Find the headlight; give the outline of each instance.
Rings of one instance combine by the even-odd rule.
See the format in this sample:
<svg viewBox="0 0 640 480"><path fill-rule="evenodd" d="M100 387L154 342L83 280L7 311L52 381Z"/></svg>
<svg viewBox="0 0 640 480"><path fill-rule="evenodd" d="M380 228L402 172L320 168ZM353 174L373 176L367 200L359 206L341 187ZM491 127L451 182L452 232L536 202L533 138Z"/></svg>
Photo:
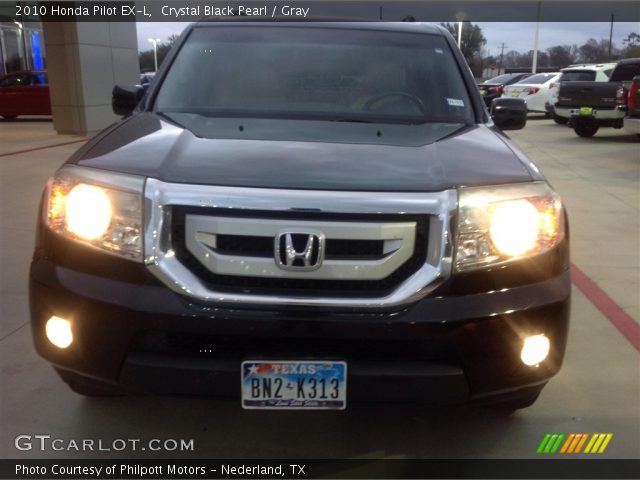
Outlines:
<svg viewBox="0 0 640 480"><path fill-rule="evenodd" d="M112 220L111 200L107 192L103 188L81 183L74 186L67 195L65 201L65 219L68 231L85 240L95 240L101 238L108 230Z"/></svg>
<svg viewBox="0 0 640 480"><path fill-rule="evenodd" d="M45 222L51 230L67 238L112 254L136 260L142 260L142 196L144 181L142 177L132 176L73 166L66 166L53 178L49 180L47 186L44 217Z"/></svg>
<svg viewBox="0 0 640 480"><path fill-rule="evenodd" d="M560 199L545 182L536 182L525 184L475 188L460 188L459 193L459 208L456 261L456 271L465 271L486 266L498 265L544 253L556 246L564 237L564 214Z"/></svg>

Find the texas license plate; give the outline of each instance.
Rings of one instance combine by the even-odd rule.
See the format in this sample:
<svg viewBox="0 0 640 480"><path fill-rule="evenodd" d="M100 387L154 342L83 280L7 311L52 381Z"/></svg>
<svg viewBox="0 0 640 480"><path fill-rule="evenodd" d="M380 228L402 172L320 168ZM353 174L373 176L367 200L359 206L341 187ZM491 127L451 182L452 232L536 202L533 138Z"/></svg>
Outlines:
<svg viewBox="0 0 640 480"><path fill-rule="evenodd" d="M346 409L346 390L347 368L346 362L336 361L274 361L254 360L242 362L241 392L242 408L250 409Z"/></svg>
<svg viewBox="0 0 640 480"><path fill-rule="evenodd" d="M593 114L593 108L591 107L582 107L579 109L579 113L580 115L589 116Z"/></svg>
<svg viewBox="0 0 640 480"><path fill-rule="evenodd" d="M511 94L512 97L519 97L520 93L519 91L513 91Z"/></svg>
<svg viewBox="0 0 640 480"><path fill-rule="evenodd" d="M480 89L480 92L482 96L485 96L487 94L487 90L485 89Z"/></svg>

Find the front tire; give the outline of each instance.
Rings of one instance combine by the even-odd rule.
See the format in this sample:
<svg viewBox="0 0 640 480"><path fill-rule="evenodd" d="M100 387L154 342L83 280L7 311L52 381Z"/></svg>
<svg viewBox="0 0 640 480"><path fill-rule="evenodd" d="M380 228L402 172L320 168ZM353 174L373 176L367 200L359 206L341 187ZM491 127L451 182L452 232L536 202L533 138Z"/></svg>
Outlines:
<svg viewBox="0 0 640 480"><path fill-rule="evenodd" d="M599 125L595 123L589 122L577 122L574 126L574 130L577 135L581 137L586 138L593 137L599 129Z"/></svg>

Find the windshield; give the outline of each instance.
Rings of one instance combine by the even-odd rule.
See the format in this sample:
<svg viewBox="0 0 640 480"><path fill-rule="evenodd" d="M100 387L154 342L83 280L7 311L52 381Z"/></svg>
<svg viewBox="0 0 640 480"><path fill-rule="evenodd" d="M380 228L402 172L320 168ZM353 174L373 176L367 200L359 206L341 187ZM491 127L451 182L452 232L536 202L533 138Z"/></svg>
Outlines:
<svg viewBox="0 0 640 480"><path fill-rule="evenodd" d="M498 76L485 81L485 83L505 83L511 80L518 75L516 74L503 74L505 75L500 75Z"/></svg>
<svg viewBox="0 0 640 480"><path fill-rule="evenodd" d="M540 74L527 77L517 83L528 84L543 84L547 82L554 78L558 74Z"/></svg>
<svg viewBox="0 0 640 480"><path fill-rule="evenodd" d="M633 77L640 74L640 61L636 63L619 64L615 69L610 79L611 82L619 82L632 81Z"/></svg>
<svg viewBox="0 0 640 480"><path fill-rule="evenodd" d="M575 70L571 71L564 71L558 81L594 81L596 77L596 72L592 70Z"/></svg>
<svg viewBox="0 0 640 480"><path fill-rule="evenodd" d="M180 51L162 85L156 99L155 110L166 113L193 113L211 116L232 116L256 118L279 118L392 123L423 123L428 122L473 123L473 113L460 70L444 38L435 35L336 28L241 25L196 27Z"/></svg>

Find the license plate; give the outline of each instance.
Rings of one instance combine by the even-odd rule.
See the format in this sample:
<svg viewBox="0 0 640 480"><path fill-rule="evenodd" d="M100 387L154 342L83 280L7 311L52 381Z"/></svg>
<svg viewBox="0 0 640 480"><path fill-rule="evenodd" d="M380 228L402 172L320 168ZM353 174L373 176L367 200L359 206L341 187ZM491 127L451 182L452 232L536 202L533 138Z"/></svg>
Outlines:
<svg viewBox="0 0 640 480"><path fill-rule="evenodd" d="M593 108L591 107L581 107L579 110L579 114L582 115L589 116L593 114Z"/></svg>
<svg viewBox="0 0 640 480"><path fill-rule="evenodd" d="M347 367L346 362L336 361L275 361L256 360L242 362L241 371L241 392L242 408L250 409L346 409L346 389Z"/></svg>
<svg viewBox="0 0 640 480"><path fill-rule="evenodd" d="M485 89L480 89L481 96L482 94L483 96L487 94L487 90Z"/></svg>
<svg viewBox="0 0 640 480"><path fill-rule="evenodd" d="M519 97L520 93L519 91L515 91L511 93L511 96L514 97Z"/></svg>

